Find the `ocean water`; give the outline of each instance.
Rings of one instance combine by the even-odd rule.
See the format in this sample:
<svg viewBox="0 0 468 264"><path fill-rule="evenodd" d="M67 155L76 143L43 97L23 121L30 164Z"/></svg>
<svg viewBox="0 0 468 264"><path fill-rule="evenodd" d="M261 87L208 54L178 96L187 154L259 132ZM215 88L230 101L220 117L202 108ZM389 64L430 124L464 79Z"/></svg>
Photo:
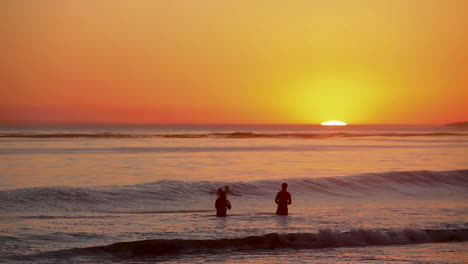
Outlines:
<svg viewBox="0 0 468 264"><path fill-rule="evenodd" d="M0 126L0 263L148 263L157 262L182 263L220 262L235 263L468 263L468 130L444 126L363 126L329 127L302 125L75 125L71 126ZM231 188L228 197L233 207L226 218L215 218L216 189L227 185ZM293 197L288 216L276 216L274 198L284 181Z"/></svg>

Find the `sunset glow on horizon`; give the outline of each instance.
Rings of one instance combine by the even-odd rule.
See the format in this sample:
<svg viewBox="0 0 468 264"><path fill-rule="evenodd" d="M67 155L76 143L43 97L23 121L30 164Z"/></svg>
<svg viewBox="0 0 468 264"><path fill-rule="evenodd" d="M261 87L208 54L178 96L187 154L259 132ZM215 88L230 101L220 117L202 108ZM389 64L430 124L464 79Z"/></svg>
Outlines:
<svg viewBox="0 0 468 264"><path fill-rule="evenodd" d="M454 0L443 1L429 0L403 1L337 0L309 1L305 0L232 2L211 0L197 1L76 1L19 1L7 0L0 3L0 35L4 43L0 59L0 123L241 123L246 124L261 123L319 124L325 120L343 120L352 124L440 124L468 120L468 79L468 21L465 16L468 9L468 1Z"/></svg>

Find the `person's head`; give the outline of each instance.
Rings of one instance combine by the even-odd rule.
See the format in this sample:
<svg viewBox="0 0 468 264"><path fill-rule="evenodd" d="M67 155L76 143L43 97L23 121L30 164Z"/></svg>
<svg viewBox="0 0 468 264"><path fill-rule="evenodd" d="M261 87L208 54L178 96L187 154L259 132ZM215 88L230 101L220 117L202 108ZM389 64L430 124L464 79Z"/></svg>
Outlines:
<svg viewBox="0 0 468 264"><path fill-rule="evenodd" d="M288 184L287 183L283 183L282 186L282 190L285 191L287 190Z"/></svg>
<svg viewBox="0 0 468 264"><path fill-rule="evenodd" d="M219 197L223 199L227 198L226 197L226 195L225 191L224 191L220 189L218 192Z"/></svg>

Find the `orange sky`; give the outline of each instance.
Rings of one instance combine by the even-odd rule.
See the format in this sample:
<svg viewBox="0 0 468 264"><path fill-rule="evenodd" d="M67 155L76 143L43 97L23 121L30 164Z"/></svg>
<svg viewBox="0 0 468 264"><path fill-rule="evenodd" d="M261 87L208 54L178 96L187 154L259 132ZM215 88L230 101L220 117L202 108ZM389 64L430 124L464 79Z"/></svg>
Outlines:
<svg viewBox="0 0 468 264"><path fill-rule="evenodd" d="M0 122L68 122L179 123L317 123L332 119L361 124L440 124L468 119L468 0L391 0L255 1L211 1L96 0L2 0L0 6Z"/></svg>

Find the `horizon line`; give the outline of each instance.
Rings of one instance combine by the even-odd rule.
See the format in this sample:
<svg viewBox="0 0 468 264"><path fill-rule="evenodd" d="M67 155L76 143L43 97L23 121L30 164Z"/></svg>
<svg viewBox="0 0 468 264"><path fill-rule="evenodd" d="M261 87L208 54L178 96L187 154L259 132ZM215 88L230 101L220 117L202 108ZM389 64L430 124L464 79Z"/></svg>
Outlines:
<svg viewBox="0 0 468 264"><path fill-rule="evenodd" d="M156 122L152 123L110 122L0 122L0 126L18 125L31 126L45 126L49 125L53 126L57 126L64 125L62 126L97 125L117 125L115 126L124 125L146 126L155 125L168 125L181 126L186 125L203 126L216 125L223 126L221 125L242 126L254 125L263 126L324 126L319 123L186 123L182 122L166 123L158 123ZM466 121L456 121L458 122L440 123L349 123L345 126L340 127L353 126L444 126L450 124L468 122Z"/></svg>

